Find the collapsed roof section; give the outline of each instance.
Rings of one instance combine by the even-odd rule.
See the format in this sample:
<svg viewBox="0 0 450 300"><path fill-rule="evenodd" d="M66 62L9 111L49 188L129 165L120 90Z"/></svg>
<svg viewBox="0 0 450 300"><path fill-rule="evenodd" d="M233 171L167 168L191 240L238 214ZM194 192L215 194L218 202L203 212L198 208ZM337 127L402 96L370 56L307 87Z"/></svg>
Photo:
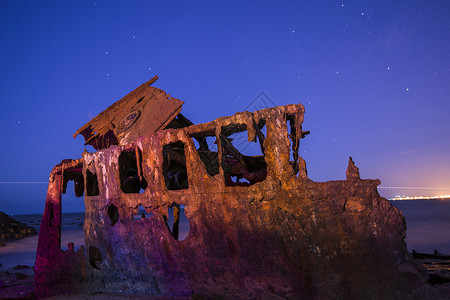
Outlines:
<svg viewBox="0 0 450 300"><path fill-rule="evenodd" d="M75 138L80 134L84 136L85 140L85 145L92 145L96 150L105 149L112 145L125 145L134 141L140 136L144 136L168 128L180 128L192 125L190 121L180 114L182 106L184 102L176 98L171 97L162 90L151 86L159 77L155 77L141 85L120 100L110 106L79 129L73 136Z"/></svg>

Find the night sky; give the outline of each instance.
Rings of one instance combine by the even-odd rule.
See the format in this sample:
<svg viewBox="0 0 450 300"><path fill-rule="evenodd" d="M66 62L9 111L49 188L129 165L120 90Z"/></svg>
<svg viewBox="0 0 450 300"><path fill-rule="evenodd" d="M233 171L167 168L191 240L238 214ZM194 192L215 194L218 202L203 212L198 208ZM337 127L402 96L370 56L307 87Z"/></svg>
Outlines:
<svg viewBox="0 0 450 300"><path fill-rule="evenodd" d="M73 133L97 114L138 86L156 75L160 77L155 86L184 101L183 114L196 124L252 108L254 99L263 92L266 102L278 105L302 103L306 110L303 129L312 131L302 142L300 154L306 160L309 177L316 181L344 179L349 155L353 158L363 178L379 178L383 187L426 187L426 190L379 189L381 196L450 194L450 190L428 188L450 188L450 0L358 1L50 1L10 1L0 0L0 127L2 131L0 158L0 210L9 213L43 213L47 186L48 177L52 167L65 158L79 158L85 147L82 135L73 140ZM63 211L82 211L85 205L82 198L64 197Z"/></svg>

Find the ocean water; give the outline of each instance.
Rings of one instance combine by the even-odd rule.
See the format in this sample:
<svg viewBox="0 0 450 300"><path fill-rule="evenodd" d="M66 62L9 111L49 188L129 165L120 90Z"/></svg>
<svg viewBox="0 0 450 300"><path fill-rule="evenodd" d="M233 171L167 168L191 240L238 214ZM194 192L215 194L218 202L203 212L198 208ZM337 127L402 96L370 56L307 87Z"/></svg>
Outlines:
<svg viewBox="0 0 450 300"><path fill-rule="evenodd" d="M416 250L420 252L433 253L436 248L440 253L450 254L450 199L438 199L434 200L424 200L390 201L393 205L401 210L407 222L407 234L406 241L409 251ZM35 260L38 235L9 243L4 247L0 247L0 271L10 270L17 265L22 265L33 266ZM84 242L84 234L83 229L84 213L64 213L62 216L62 233L61 240L62 250L68 250L68 242L73 242L77 250ZM39 230L42 214L35 214L33 215L13 215L14 218L31 226ZM180 234L179 239L182 240L189 234L189 222L184 213L182 208L180 216ZM148 219L151 215L141 210L135 219L140 219L143 212ZM168 225L171 229L173 221L173 216L169 213Z"/></svg>
<svg viewBox="0 0 450 300"><path fill-rule="evenodd" d="M442 253L450 254L450 199L434 199L430 200L416 200L390 201L393 205L401 210L407 222L407 235L405 240L409 251L416 250L419 252L433 253L435 249Z"/></svg>
<svg viewBox="0 0 450 300"><path fill-rule="evenodd" d="M35 261L37 244L38 240L38 235L37 235L8 243L5 247L0 247L0 271L7 271L18 265L24 265L32 267ZM68 250L68 242L74 242L75 249L77 249L84 244L84 234L83 230L84 212L82 213L64 213L62 216L62 222L61 245L62 250ZM42 214L30 214L28 215L12 215L13 218L34 228L39 232Z"/></svg>

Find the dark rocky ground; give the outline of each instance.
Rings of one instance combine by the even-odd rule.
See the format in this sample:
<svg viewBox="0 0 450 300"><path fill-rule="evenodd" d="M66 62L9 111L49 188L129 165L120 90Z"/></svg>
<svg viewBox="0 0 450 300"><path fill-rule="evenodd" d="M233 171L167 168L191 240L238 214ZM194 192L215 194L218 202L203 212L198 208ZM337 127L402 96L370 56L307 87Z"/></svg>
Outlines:
<svg viewBox="0 0 450 300"><path fill-rule="evenodd" d="M0 272L0 299L36 299L34 291L34 274L33 269L27 266L16 266L13 270L5 272ZM432 285L429 292L433 289L437 289L441 290L437 299L450 299L448 292L450 292L450 259L422 258L416 260L425 266L430 275L429 281ZM177 297L163 297L135 295L127 295L103 293L99 293L85 292L86 293L63 294L48 298L52 300L63 299L83 299L98 300L111 299L115 300L134 299L140 300L145 299L159 300L172 299L178 300L182 299L205 300L210 298L199 296L192 296L191 298ZM427 291L416 299L421 299L423 295L426 297ZM437 296L434 292L432 296ZM280 297L275 299L284 299Z"/></svg>
<svg viewBox="0 0 450 300"><path fill-rule="evenodd" d="M8 242L38 234L37 231L33 228L12 218L3 212L0 212L0 247L5 245Z"/></svg>
<svg viewBox="0 0 450 300"><path fill-rule="evenodd" d="M418 253L415 251L413 251L413 258L418 262L424 265L427 270L429 274L429 283L434 285L445 284L450 284L450 255L442 254L435 250L434 254Z"/></svg>
<svg viewBox="0 0 450 300"><path fill-rule="evenodd" d="M27 266L16 266L10 271L0 272L0 299L34 299L34 274L33 269Z"/></svg>
<svg viewBox="0 0 450 300"><path fill-rule="evenodd" d="M34 274L33 269L29 266L18 265L11 270L0 273L0 299L32 299L34 294ZM0 212L0 247L4 246L9 242L31 236L36 235L37 231L33 228L12 218L3 212Z"/></svg>
<svg viewBox="0 0 450 300"><path fill-rule="evenodd" d="M19 265L15 267L11 270L6 272L0 272L0 299L36 299L34 291L34 273L32 267ZM429 273L431 286L429 292L434 289L438 289L442 291L437 294L439 299L450 299L447 292L450 292L450 257L443 255L444 258L434 257L430 253L428 257L416 256L415 260L424 265ZM132 299L151 299L155 300L174 299L189 299L181 297L177 298L135 295L127 295L103 293L99 293L85 292L86 293L63 294L48 298L52 300L61 299L86 299L95 300L111 299L115 300ZM201 296L193 296L190 299L200 300L209 299ZM416 299L421 299L423 295L426 297L427 291Z"/></svg>

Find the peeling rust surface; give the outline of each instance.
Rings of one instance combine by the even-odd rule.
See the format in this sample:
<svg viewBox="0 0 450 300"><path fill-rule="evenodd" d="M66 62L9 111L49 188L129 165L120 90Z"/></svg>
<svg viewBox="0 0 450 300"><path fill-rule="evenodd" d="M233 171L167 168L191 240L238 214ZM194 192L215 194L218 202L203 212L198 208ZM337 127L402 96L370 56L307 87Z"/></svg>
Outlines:
<svg viewBox="0 0 450 300"><path fill-rule="evenodd" d="M323 182L314 182L308 178L305 161L298 154L302 139L308 132L302 130L304 108L300 103L221 117L209 123L156 130L143 136L131 136L120 143L94 153L83 152L81 159L64 161L53 169L50 178L46 204L40 233L35 269L36 288L40 297L54 294L62 290L88 290L164 296L219 295L231 299L251 299L277 297L297 299L326 299L407 298L422 294L427 280L425 270L414 263L405 246L406 225L402 213L377 193L378 180L361 179L357 168L350 157L346 180ZM76 186L84 188L86 215L84 226L86 247L77 250L60 250L61 194L68 180L74 180ZM177 224L171 230L167 224L169 209L175 212L175 224L182 204L191 229L186 239L178 241ZM255 156L241 154L231 136L234 131L247 133L247 142L260 146L262 154ZM140 206L153 215L135 221ZM77 132L83 133L100 120L93 119ZM209 137L215 141L216 151L205 140ZM142 114L145 121L153 122Z"/></svg>
<svg viewBox="0 0 450 300"><path fill-rule="evenodd" d="M74 138L79 134L83 135L86 141L85 145L90 144L97 150L107 148L111 145L124 145L133 141L139 136L151 134L166 127L179 113L184 102L172 97L161 90L150 86L159 78L156 76L140 86L120 100L116 102L83 126L74 134Z"/></svg>

